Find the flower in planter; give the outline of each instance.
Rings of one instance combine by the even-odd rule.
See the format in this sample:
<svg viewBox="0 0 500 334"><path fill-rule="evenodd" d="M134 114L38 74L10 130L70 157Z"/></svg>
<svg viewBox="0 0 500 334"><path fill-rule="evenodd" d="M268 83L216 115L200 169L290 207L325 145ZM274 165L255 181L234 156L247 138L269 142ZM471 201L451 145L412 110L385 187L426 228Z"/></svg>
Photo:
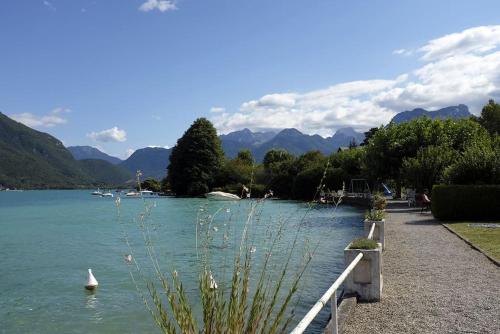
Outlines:
<svg viewBox="0 0 500 334"><path fill-rule="evenodd" d="M384 197L382 193L375 193L372 198L372 205L373 209L378 210L383 210L385 209L387 205L387 201L385 197Z"/></svg>
<svg viewBox="0 0 500 334"><path fill-rule="evenodd" d="M385 215L384 211L375 209L371 210L367 210L365 214L365 219L372 221L381 221L384 219Z"/></svg>
<svg viewBox="0 0 500 334"><path fill-rule="evenodd" d="M366 250L373 249L377 249L378 245L376 241L366 238L360 238L355 240L350 244L349 249L368 249Z"/></svg>

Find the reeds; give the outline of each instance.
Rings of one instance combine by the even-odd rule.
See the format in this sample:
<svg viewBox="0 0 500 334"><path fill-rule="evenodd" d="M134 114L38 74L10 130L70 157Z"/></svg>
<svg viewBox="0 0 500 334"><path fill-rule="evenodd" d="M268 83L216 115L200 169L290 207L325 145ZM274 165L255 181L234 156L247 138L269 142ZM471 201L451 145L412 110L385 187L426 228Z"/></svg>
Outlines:
<svg viewBox="0 0 500 334"><path fill-rule="evenodd" d="M296 306L300 301L299 288L303 277L310 263L316 248L298 238L301 225L309 210L306 211L293 231L289 230L290 219L283 217L273 222L262 219L267 197L257 200L245 201L245 220L240 232L231 239L230 233L237 234L237 229L232 230L231 212L230 217L222 224L218 218L229 209L219 208L210 214L208 206L200 208L196 224L196 248L199 267L197 299L190 300L183 284L181 276L176 271L166 272L160 268L160 261L155 250L155 234L148 222L154 205L144 200L143 210L137 215L135 222L141 232L152 275L133 258L130 273L133 282L154 322L163 333L229 333L285 333L293 321ZM222 262L214 260L213 254L216 241L221 234L223 235L221 248L228 253L233 249L233 255L225 256ZM257 253L255 247L256 238L264 238L263 246ZM296 233L291 242L283 242L284 233ZM129 237L126 233L125 240L130 253L134 253ZM273 254L285 254L280 262L274 261ZM201 303L201 312L196 312L193 307ZM120 203L117 199L118 214L120 218Z"/></svg>

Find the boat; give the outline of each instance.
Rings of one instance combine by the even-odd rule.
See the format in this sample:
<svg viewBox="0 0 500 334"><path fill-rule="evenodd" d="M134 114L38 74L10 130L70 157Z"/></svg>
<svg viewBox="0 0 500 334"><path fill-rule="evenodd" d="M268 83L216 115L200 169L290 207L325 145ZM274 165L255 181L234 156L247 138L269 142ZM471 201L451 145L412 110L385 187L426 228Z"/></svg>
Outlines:
<svg viewBox="0 0 500 334"><path fill-rule="evenodd" d="M113 193L109 192L106 192L102 194L101 197L109 197L113 198L114 197Z"/></svg>
<svg viewBox="0 0 500 334"><path fill-rule="evenodd" d="M142 196L153 196L154 194L154 192L150 190L141 190L140 193Z"/></svg>
<svg viewBox="0 0 500 334"><path fill-rule="evenodd" d="M126 197L140 197L140 193L133 190L130 191L125 194Z"/></svg>
<svg viewBox="0 0 500 334"><path fill-rule="evenodd" d="M91 193L91 195L102 196L103 194L103 192L98 188L97 190Z"/></svg>
<svg viewBox="0 0 500 334"><path fill-rule="evenodd" d="M239 200L241 199L239 196L229 193L218 191L213 191L215 192L210 192L205 194L206 199L223 201L234 200Z"/></svg>

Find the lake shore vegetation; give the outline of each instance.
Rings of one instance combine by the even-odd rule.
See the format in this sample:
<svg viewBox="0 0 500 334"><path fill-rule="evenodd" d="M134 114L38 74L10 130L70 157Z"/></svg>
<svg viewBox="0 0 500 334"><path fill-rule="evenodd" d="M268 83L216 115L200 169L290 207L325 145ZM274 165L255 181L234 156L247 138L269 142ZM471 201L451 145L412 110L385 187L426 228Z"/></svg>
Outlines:
<svg viewBox="0 0 500 334"><path fill-rule="evenodd" d="M361 146L354 145L330 155L325 155L319 151L310 151L297 157L280 148L273 148L266 153L262 163L255 161L250 151L244 149L233 159L224 158L215 134L209 121L203 120L203 126L211 130L206 132L198 131L196 140L189 139L193 130L189 130L174 149L167 179L172 191L180 195L200 195L211 190L220 190L239 194L251 184L250 194L257 199L270 190L278 197L284 199L311 200L316 190L316 186L323 177L325 191L339 189L353 178L367 179L373 190L383 182L395 189L396 197L401 197L402 188L414 188L419 192L430 191L435 184L500 184L500 132L499 125L500 105L492 100L483 109L481 116L458 120L421 118L398 124L393 123L369 130Z"/></svg>

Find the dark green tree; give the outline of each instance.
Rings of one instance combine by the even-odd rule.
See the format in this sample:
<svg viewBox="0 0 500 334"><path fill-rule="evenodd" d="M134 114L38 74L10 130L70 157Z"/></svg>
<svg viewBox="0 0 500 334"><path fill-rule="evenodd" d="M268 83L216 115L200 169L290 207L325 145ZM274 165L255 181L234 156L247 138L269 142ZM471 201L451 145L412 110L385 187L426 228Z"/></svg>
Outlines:
<svg viewBox="0 0 500 334"><path fill-rule="evenodd" d="M278 165L283 162L289 161L294 159L294 157L289 153L285 150L281 149L270 149L265 155L263 160L264 168L267 170L274 168L272 167Z"/></svg>
<svg viewBox="0 0 500 334"><path fill-rule="evenodd" d="M153 178L148 178L141 183L141 189L144 190L150 190L154 192L160 192L161 190L161 183L155 179Z"/></svg>
<svg viewBox="0 0 500 334"><path fill-rule="evenodd" d="M353 149L357 147L358 146L356 141L355 138L352 138L349 143L349 149Z"/></svg>
<svg viewBox="0 0 500 334"><path fill-rule="evenodd" d="M456 121L452 120L432 120L428 118L420 118L407 123L397 124L390 124L386 127L378 130L371 139L366 147L366 163L369 174L372 181L382 181L393 180L396 186L396 196L400 196L403 178L401 172L403 160L416 157L419 150L429 146L444 146L451 150L455 150L461 152L473 142L477 140L489 137L487 131L473 120L465 119Z"/></svg>
<svg viewBox="0 0 500 334"><path fill-rule="evenodd" d="M171 190L169 182L167 177L166 177L161 180L161 192L165 193L169 193Z"/></svg>
<svg viewBox="0 0 500 334"><path fill-rule="evenodd" d="M479 121L482 126L486 128L491 135L500 135L500 104L496 103L491 99L487 105L483 107Z"/></svg>
<svg viewBox="0 0 500 334"><path fill-rule="evenodd" d="M374 127L372 128L371 128L366 132L364 133L365 137L363 141L360 145L360 146L364 146L368 144L369 141L374 135L378 130L380 128Z"/></svg>
<svg viewBox="0 0 500 334"><path fill-rule="evenodd" d="M443 181L443 172L456 158L457 152L446 146L430 146L420 148L416 157L403 158L402 169L402 174L405 181L405 185L415 188L419 191L423 191L425 189L431 190L433 185Z"/></svg>
<svg viewBox="0 0 500 334"><path fill-rule="evenodd" d="M268 189L272 189L277 196L281 198L291 198L293 191L293 183L297 172L296 163L296 158L285 150L279 149L272 149L266 153L263 163L266 176L266 185Z"/></svg>
<svg viewBox="0 0 500 334"><path fill-rule="evenodd" d="M490 139L484 139L471 143L459 156L457 160L444 170L444 177L449 183L458 184L500 184L500 141L496 139L492 143Z"/></svg>
<svg viewBox="0 0 500 334"><path fill-rule="evenodd" d="M216 131L211 122L204 118L198 118L178 141L171 153L167 179L173 192L178 196L199 196L210 191L215 182L215 178L223 161L223 152L221 146L220 140L217 135Z"/></svg>
<svg viewBox="0 0 500 334"><path fill-rule="evenodd" d="M246 149L239 151L237 156L236 159L241 162L248 165L253 165L254 163L253 155L252 154L250 150Z"/></svg>

